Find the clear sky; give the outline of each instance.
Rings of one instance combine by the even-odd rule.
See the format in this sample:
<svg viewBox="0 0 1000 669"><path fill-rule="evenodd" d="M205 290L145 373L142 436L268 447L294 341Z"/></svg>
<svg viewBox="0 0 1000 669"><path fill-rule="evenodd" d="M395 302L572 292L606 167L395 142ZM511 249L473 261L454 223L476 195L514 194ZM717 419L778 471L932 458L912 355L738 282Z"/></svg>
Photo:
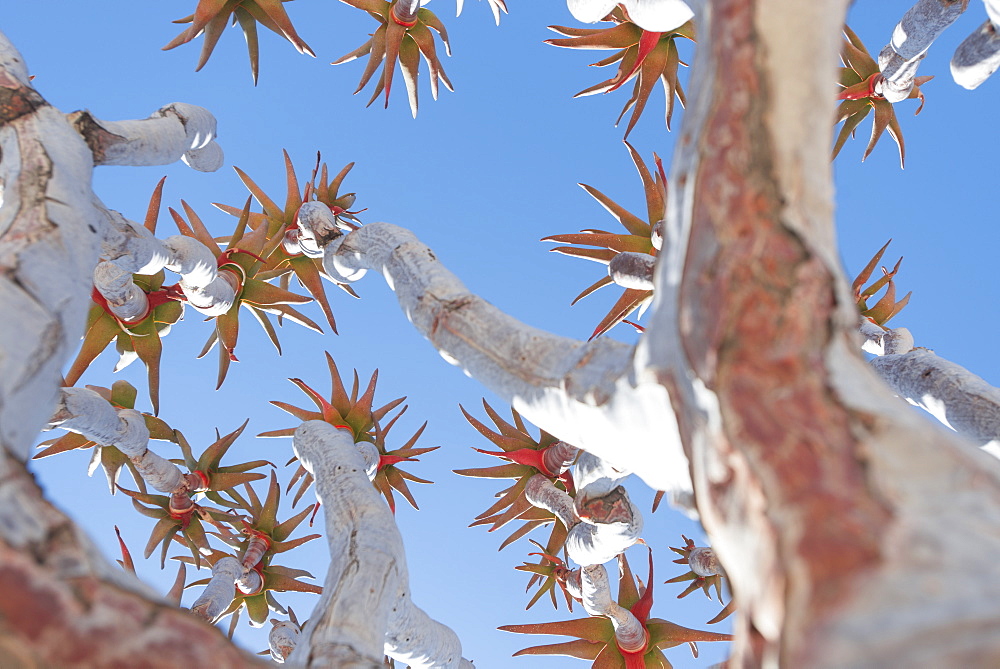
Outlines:
<svg viewBox="0 0 1000 669"><path fill-rule="evenodd" d="M420 117L411 119L400 79L389 109L367 108L368 90L352 98L364 61L332 67L329 63L363 43L376 22L342 3L304 0L286 5L298 31L319 57L304 57L272 33L261 32L261 83L253 87L240 31L227 29L207 67L194 73L201 41L165 53L159 49L184 28L169 23L193 11L194 2L40 1L0 4L0 27L23 53L40 92L63 112L84 108L105 119L143 118L166 102L182 101L204 106L216 114L227 167L207 176L182 166L98 169L94 187L106 205L140 221L156 180L168 174L164 204L177 208L181 197L200 213L215 234L228 234L234 219L211 208L213 201L240 206L248 194L231 167L242 167L278 202L285 196L281 149L287 149L305 179L319 149L333 170L356 161L344 189L357 192L363 222L382 220L409 227L474 291L530 325L584 339L618 295L609 287L570 308L571 298L601 275L601 265L547 253L546 235L618 225L576 182L591 184L637 214L645 211L641 188L614 122L628 91L574 100L572 94L612 75L585 66L605 56L544 46L550 24L575 25L562 1L507 0L511 11L497 29L484 2L470 0L457 20L452 0L436 0L431 6L448 26L455 55L443 63L457 91L432 102L422 69ZM319 388L328 388L323 351L329 351L344 370L356 367L363 377L380 368L379 401L407 395L410 408L394 432L405 438L425 419L430 425L418 445L442 447L407 469L437 484L412 487L422 510L398 507L415 602L460 634L467 656L481 669L587 666L570 658L509 658L518 648L563 638L519 636L495 630L500 625L568 619L543 602L524 613L526 575L514 570L532 548L524 540L497 553L503 535L466 527L502 485L458 477L449 470L494 464L469 447L491 447L463 420L458 404L483 420L481 387L447 364L408 324L383 281L373 275L356 286L361 301L329 289L341 335L317 334L288 323L280 332L285 354L280 358L251 319L244 317L235 362L221 391L215 392L215 354L195 360L211 328L192 310L166 339L160 415L190 439L197 452L250 417L250 427L233 449L240 461L266 457L280 466L291 456L291 440L255 440L252 435L293 424L269 399L301 404L306 398L285 378L298 377ZM892 324L909 326L917 342L997 383L1000 363L991 334L997 327L996 122L1000 82L992 80L970 93L952 83L946 67L956 44L985 19L982 4L975 3L935 46L920 71L938 77L924 87L928 103L918 118L914 100L896 105L907 146L907 170L900 171L895 147L887 135L864 164L859 163L871 124L867 120L837 160L837 217L841 252L851 276L891 236L886 265L905 255L898 288L915 291L910 305ZM124 496L110 497L101 473L86 479L87 454L80 452L41 461L36 468L48 493L77 518L113 557L118 549L111 526L120 525L137 560L153 522L135 513ZM682 533L705 542L700 530L678 514L664 508L646 516L645 537L657 555L654 615L697 628L719 611L698 592L677 603L678 586L661 583L683 570L670 562ZM858 2L850 22L873 53L880 49L909 2ZM654 151L669 161L675 136L662 126L663 95L656 91L630 140L648 161ZM310 570L321 583L326 569L320 540L275 561ZM697 661L682 647L666 653L676 667L705 667L726 657L727 648L704 643ZM107 351L81 381L110 387L115 356ZM152 559L138 564L139 575L164 592L174 577ZM256 651L266 647L266 633L242 625L238 640ZM137 363L120 374L139 388L141 410L145 376ZM646 511L653 493L633 478L628 489ZM285 596L304 619L313 602ZM160 237L176 233L165 211L160 217ZM636 335L621 325L610 335L630 341ZM644 563L643 550L632 549L633 566ZM304 310L319 322L320 309L308 304ZM158 453L175 456L165 443L156 442Z"/></svg>

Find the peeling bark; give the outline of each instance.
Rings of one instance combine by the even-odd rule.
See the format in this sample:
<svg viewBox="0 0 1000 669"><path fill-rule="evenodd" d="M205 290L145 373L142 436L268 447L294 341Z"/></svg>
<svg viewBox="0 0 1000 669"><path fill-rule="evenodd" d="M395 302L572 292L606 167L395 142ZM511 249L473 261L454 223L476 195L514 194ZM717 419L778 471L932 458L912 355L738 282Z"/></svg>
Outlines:
<svg viewBox="0 0 1000 669"><path fill-rule="evenodd" d="M990 630L1000 619L1000 575L992 557L1000 547L1000 478L996 464L927 424L883 391L856 351L857 315L836 258L833 237L828 141L834 103L823 82L833 81L845 3L800 3L789 0L718 0L698 23L703 40L694 67L697 71L671 180L675 188L667 223L673 243L660 263L653 315L643 339L661 381L670 389L691 463L699 512L735 590L739 613L734 666L979 666L998 662L1000 643ZM970 551L949 551L955 545L974 546L976 585L956 582L952 574L969 571ZM933 607L919 602L933 592ZM804 74L790 77L789 64Z"/></svg>
<svg viewBox="0 0 1000 669"><path fill-rule="evenodd" d="M223 633L161 598L117 567L112 567L66 516L43 499L41 492L23 464L7 453L0 453L0 588L0 667L57 667L86 669L117 666L137 666L137 657L143 667L206 666L240 668L266 665L232 645Z"/></svg>

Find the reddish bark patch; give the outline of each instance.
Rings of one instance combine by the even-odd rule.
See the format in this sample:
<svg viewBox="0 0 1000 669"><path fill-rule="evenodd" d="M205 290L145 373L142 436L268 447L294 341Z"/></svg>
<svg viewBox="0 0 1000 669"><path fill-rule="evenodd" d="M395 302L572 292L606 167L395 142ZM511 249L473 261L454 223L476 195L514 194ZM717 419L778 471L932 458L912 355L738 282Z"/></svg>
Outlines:
<svg viewBox="0 0 1000 669"><path fill-rule="evenodd" d="M703 128L692 226L681 296L681 310L690 316L681 338L690 364L720 399L726 443L713 445L731 469L730 484L713 486L707 524L714 516L724 526L708 528L720 537L727 534L726 523L743 522L762 529L760 542L774 542L760 554L776 553L782 576L771 586L785 604L783 652L791 667L810 634L849 592L856 578L880 559L878 540L890 514L866 486L865 462L856 433L859 422L830 391L822 355L834 330L834 280L819 258L812 255L796 234L782 224L783 194L772 172L770 142L764 123L769 94L757 58L761 47L753 32L754 1L726 0L714 4L710 43L713 49L715 101ZM766 501L759 513L736 497L757 490Z"/></svg>

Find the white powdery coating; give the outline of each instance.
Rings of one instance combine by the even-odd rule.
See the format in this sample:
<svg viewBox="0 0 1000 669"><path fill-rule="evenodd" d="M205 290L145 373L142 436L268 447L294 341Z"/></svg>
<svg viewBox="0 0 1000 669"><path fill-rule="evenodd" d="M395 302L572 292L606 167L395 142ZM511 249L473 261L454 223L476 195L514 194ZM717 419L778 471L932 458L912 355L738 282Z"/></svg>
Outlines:
<svg viewBox="0 0 1000 669"><path fill-rule="evenodd" d="M954 54L950 67L954 81L969 90L975 89L993 74L1000 66L1000 26L991 20L987 20L979 29L974 32L961 43Z"/></svg>
<svg viewBox="0 0 1000 669"><path fill-rule="evenodd" d="M608 266L608 274L616 284L625 288L644 290L653 290L653 277L655 269L656 258L645 253L627 252L621 252L612 258Z"/></svg>
<svg viewBox="0 0 1000 669"><path fill-rule="evenodd" d="M165 267L181 275L180 285L190 305L201 313L210 317L222 315L230 309L236 298L236 278L229 272L219 272L215 255L203 244L196 239L182 235L176 235L165 240L164 245L171 256Z"/></svg>
<svg viewBox="0 0 1000 669"><path fill-rule="evenodd" d="M573 468L573 480L581 495L587 497L599 497L609 493L621 484L621 483L631 472L617 467L607 461L587 452L580 454Z"/></svg>
<svg viewBox="0 0 1000 669"><path fill-rule="evenodd" d="M376 446L370 442L363 441L356 443L356 447L365 464L365 471L369 481L373 481L377 474L380 460L380 454Z"/></svg>
<svg viewBox="0 0 1000 669"><path fill-rule="evenodd" d="M603 337L588 343L557 336L518 322L467 290L410 231L385 223L370 223L325 247L324 268L339 280L348 280L368 269L379 271L396 294L403 312L444 357L508 401L521 415L549 433L634 472L658 490L690 489L687 463L680 445L676 421L666 390L634 354L636 348ZM649 434L658 435L659 441L651 444Z"/></svg>
<svg viewBox="0 0 1000 669"><path fill-rule="evenodd" d="M115 316L124 321L135 321L146 315L149 310L149 304L146 293L134 283L132 273L124 271L114 263L107 261L101 261L94 270L94 286L106 301L108 306Z"/></svg>
<svg viewBox="0 0 1000 669"><path fill-rule="evenodd" d="M96 124L112 135L101 143L101 153L98 164L113 165L164 165L183 159L192 167L201 171L213 171L221 167L223 160L221 148L214 142L216 123L214 116L203 108L183 103L171 103L154 112L149 118L141 120L107 121L94 119Z"/></svg>
<svg viewBox="0 0 1000 669"><path fill-rule="evenodd" d="M688 5L678 0L625 0L621 2L625 7L631 20L646 31L664 32L675 29L691 19L694 14ZM577 20L586 23L592 23L602 20L618 5L620 0L566 0L569 10Z"/></svg>
<svg viewBox="0 0 1000 669"><path fill-rule="evenodd" d="M912 89L913 81L919 62L923 59L932 43L965 11L968 3L943 0L920 0L907 11L894 29L890 43L885 46L879 55L879 68L886 79L883 85L883 93L889 102L896 102L906 99Z"/></svg>
<svg viewBox="0 0 1000 669"><path fill-rule="evenodd" d="M284 663L286 659L291 653L297 645L300 637L300 627L291 621L284 621L272 620L272 628L269 633L268 639L269 643L269 649L273 660L278 663Z"/></svg>
<svg viewBox="0 0 1000 669"><path fill-rule="evenodd" d="M116 409L106 400L96 392L86 388L60 388L60 402L48 425L78 433L103 446L114 446L131 459L145 482L160 492L170 493L186 489L186 482L178 467L148 449L149 432L142 414L132 409Z"/></svg>
<svg viewBox="0 0 1000 669"><path fill-rule="evenodd" d="M645 646L647 639L647 633L641 622L629 611L612 600L608 575L603 565L590 565L581 570L581 600L585 610L592 616L604 616L610 618L614 626L616 640L621 647L627 650L637 650Z"/></svg>
<svg viewBox="0 0 1000 669"><path fill-rule="evenodd" d="M306 421L295 431L293 444L301 463L316 479L316 494L324 510L326 533L331 560L322 595L303 631L303 637L289 661L312 667L380 665L388 643L413 658L425 658L427 667L459 667L461 660L457 637L447 628L432 621L412 605L409 595L408 578L402 541L390 511L368 479L365 462L349 431L318 421ZM443 652L445 656L428 656L433 652Z"/></svg>
<svg viewBox="0 0 1000 669"><path fill-rule="evenodd" d="M533 506L544 509L554 514L567 529L571 529L581 522L574 509L573 500L567 492L556 487L549 478L542 474L536 474L529 479L525 487L524 496Z"/></svg>
<svg viewBox="0 0 1000 669"><path fill-rule="evenodd" d="M397 662L407 665L412 669L437 669L461 667L463 659L461 642L453 630L429 617L424 611L411 602L408 587L401 590L390 614L388 628L385 636L384 653Z"/></svg>
<svg viewBox="0 0 1000 669"><path fill-rule="evenodd" d="M126 218L116 211L107 209L97 200L96 205L105 212L108 225L104 226L104 232L102 240L102 257L111 261L124 271L135 274L154 274L164 268L169 259L169 254L163 243L159 240L145 227Z"/></svg>
<svg viewBox="0 0 1000 669"><path fill-rule="evenodd" d="M904 353L887 355L873 359L869 364L895 392L911 403L923 408L947 425L981 446L1000 438L1000 391L963 367L939 357L930 350L918 348Z"/></svg>
<svg viewBox="0 0 1000 669"><path fill-rule="evenodd" d="M242 566L236 558L230 556L226 556L217 561L212 567L212 577L202 593L189 609L195 614L210 622L214 622L218 617L232 602L236 589L235 582L242 572Z"/></svg>

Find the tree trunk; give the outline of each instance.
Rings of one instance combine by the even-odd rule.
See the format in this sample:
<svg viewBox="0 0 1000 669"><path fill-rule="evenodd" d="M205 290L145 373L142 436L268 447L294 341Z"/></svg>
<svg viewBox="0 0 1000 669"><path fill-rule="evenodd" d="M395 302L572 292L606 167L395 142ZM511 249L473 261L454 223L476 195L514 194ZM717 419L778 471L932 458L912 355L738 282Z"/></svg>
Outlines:
<svg viewBox="0 0 1000 669"><path fill-rule="evenodd" d="M1000 485L996 461L922 418L891 397L860 358L855 311L837 261L833 232L829 143L834 101L831 90L846 2L803 3L792 0L720 0L711 4L699 25L700 42L688 112L673 169L674 193L667 239L682 241L660 260L656 305L645 338L660 381L670 390L691 464L698 511L733 583L739 610L735 666L996 666L1000 661L1000 573L995 558L1000 545Z"/></svg>

